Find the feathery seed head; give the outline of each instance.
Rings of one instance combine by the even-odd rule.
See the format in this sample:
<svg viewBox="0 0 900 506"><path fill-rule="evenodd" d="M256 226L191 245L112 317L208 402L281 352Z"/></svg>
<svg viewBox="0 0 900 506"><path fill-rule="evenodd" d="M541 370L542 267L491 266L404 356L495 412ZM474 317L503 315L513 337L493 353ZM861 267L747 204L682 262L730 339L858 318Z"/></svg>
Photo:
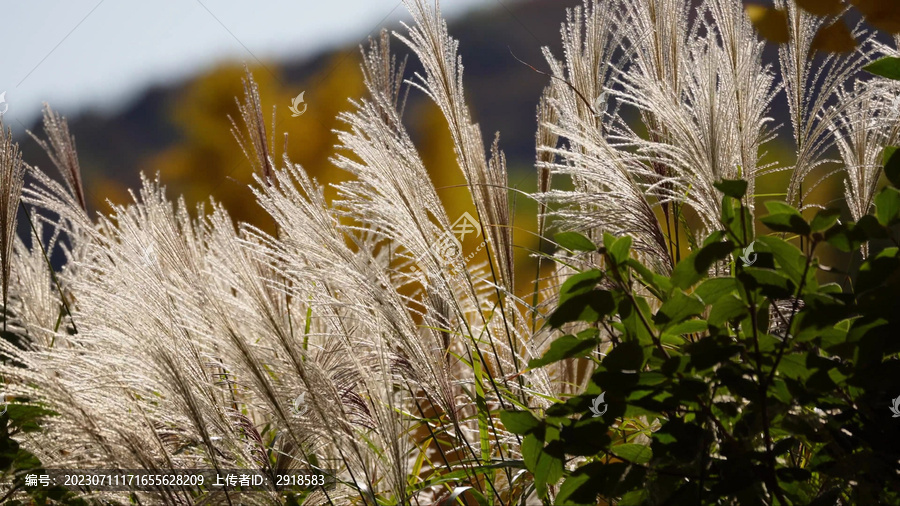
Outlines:
<svg viewBox="0 0 900 506"><path fill-rule="evenodd" d="M232 124L232 133L237 140L244 154L254 169L261 177L266 184L271 184L274 167L273 157L274 153L274 136L271 147L267 145L268 137L263 116L261 102L258 85L254 80L249 68L245 66L245 76L242 80L244 91L244 98L243 102L235 98L246 132L239 128L234 119L229 117ZM274 135L275 121L275 110L273 105L272 130Z"/></svg>
<svg viewBox="0 0 900 506"><path fill-rule="evenodd" d="M70 134L66 119L51 109L45 102L43 114L43 124L45 132L48 137L47 141L40 139L32 133L28 132L31 137L40 145L47 154L60 173L69 189L80 205L83 210L87 210L82 183L81 173L76 149L74 136Z"/></svg>
<svg viewBox="0 0 900 506"><path fill-rule="evenodd" d="M8 294L11 266L11 259L16 236L16 218L24 180L25 168L17 142L13 142L11 129L7 128L0 121L0 269L2 269L2 286L4 310L8 300ZM4 329L7 324L4 317Z"/></svg>

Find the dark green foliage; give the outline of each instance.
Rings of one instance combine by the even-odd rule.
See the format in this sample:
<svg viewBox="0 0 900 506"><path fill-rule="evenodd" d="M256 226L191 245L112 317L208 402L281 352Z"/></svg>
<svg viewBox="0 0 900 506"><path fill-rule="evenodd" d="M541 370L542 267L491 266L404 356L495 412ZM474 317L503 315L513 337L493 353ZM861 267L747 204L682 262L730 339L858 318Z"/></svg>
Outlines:
<svg viewBox="0 0 900 506"><path fill-rule="evenodd" d="M7 505L28 504L39 505L52 504L85 505L89 503L76 497L74 493L61 486L43 487L27 487L24 482L27 474L41 475L43 467L39 459L30 452L20 447L19 442L13 439L15 435L40 431L42 419L57 413L35 406L21 403L24 399L0 399L0 410L6 409L0 416L0 481L12 485L0 491L0 504ZM9 331L2 331L0 337L15 346L22 347L27 338L20 333ZM25 367L4 354L0 354L0 359L10 365ZM29 499L29 503L20 501L22 490ZM10 499L16 494L17 499Z"/></svg>
<svg viewBox="0 0 900 506"><path fill-rule="evenodd" d="M594 251L596 248L590 240L581 234L574 232L562 232L554 236L555 242L561 247L571 251Z"/></svg>
<svg viewBox="0 0 900 506"><path fill-rule="evenodd" d="M548 321L556 329L573 322L586 322L591 329L558 338L544 356L528 365L538 368L560 360L595 360L597 367L585 392L540 412L505 412L502 419L508 429L523 436L523 459L545 501L555 494L556 504L596 504L599 498L621 504L834 504L841 498L844 504L900 504L900 417L892 417L892 399L900 396L900 254L895 226L900 221L900 191L890 186L876 196L874 214L854 223L841 223L836 211L823 211L808 222L796 209L781 203L766 203L769 213L762 221L773 232L753 239L748 213L741 202L746 188L731 181L716 185L724 193L722 229L676 266L671 277L658 275L629 256L630 239L605 236L602 248L581 245L567 249L596 250L604 257L605 270L590 270L572 277L563 286L559 306ZM851 252L868 243L869 255L845 286L819 283L817 253L826 247ZM593 353L601 341L598 329L611 331L611 348L601 360ZM891 151L885 155L889 179L894 182L900 161ZM750 245L757 256L750 266L739 260ZM587 457L570 472L565 464L575 457ZM656 426L639 431L635 419ZM635 439L639 432L649 437L649 445ZM596 417L597 397L606 409ZM713 268L725 268L717 277L709 277ZM877 249L886 240L894 246Z"/></svg>
<svg viewBox="0 0 900 506"><path fill-rule="evenodd" d="M885 173L890 182L895 186L900 186L900 154L897 147L890 146L884 149L884 157Z"/></svg>
<svg viewBox="0 0 900 506"><path fill-rule="evenodd" d="M27 504L40 505L52 504L87 505L85 501L77 498L75 494L62 486L39 487L29 487L25 485L26 474L43 474L43 467L38 458L26 450L22 449L17 441L11 437L16 434L39 431L41 418L55 414L46 410L32 406L10 403L5 414L0 415L0 471L3 481L12 483L12 487L0 494L0 502L5 505ZM15 491L25 491L30 502L9 499Z"/></svg>
<svg viewBox="0 0 900 506"><path fill-rule="evenodd" d="M871 63L864 67L864 70L879 76L894 80L900 80L900 58L894 57L884 57Z"/></svg>

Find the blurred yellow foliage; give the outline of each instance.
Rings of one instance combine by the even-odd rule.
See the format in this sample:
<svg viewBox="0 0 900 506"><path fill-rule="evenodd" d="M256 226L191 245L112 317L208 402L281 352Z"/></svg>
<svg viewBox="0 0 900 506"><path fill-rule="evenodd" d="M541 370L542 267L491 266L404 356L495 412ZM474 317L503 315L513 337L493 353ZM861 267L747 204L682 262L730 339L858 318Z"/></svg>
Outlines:
<svg viewBox="0 0 900 506"><path fill-rule="evenodd" d="M224 64L199 77L188 85L169 114L179 130L180 142L148 158L140 169L151 177L158 172L171 197L183 195L190 209L213 198L224 205L235 220L247 222L269 232L274 232L272 222L257 204L248 186L252 182L252 169L231 131L230 115L243 128L234 98L243 96L242 80L244 68L237 64ZM331 185L346 179L350 176L330 163L337 138L333 131L345 126L335 118L339 113L350 108L348 99L361 97L365 92L357 60L346 53L337 53L320 72L311 76L298 86L286 86L275 64L249 68L258 86L270 142L274 139L275 164L281 164L287 135L287 154L292 162L302 165L308 173L326 187L326 197L330 200L337 196ZM458 166L446 120L432 101L412 101L405 115L411 130L416 132L417 147L452 223L466 212L477 217L465 180ZM533 230L536 225L533 206L519 206L519 214L526 212L531 214L514 217L517 225L527 224L529 231L515 231L515 243L524 246L517 251L518 291L528 291L535 275L533 261L527 257L529 251L539 248ZM469 263L486 262L485 248L478 248L483 235L476 241L469 236L463 244L463 256L479 251ZM304 93L305 113L294 118L289 108L299 93ZM272 128L272 106L276 106L274 135Z"/></svg>
<svg viewBox="0 0 900 506"><path fill-rule="evenodd" d="M272 224L257 205L247 185L252 183L252 170L232 132L229 117L235 118L239 127L243 128L234 99L243 95L241 80L245 72L240 65L229 64L221 66L190 83L170 115L180 131L181 142L151 157L141 168L147 174L160 173L161 180L168 188L171 195L183 195L190 206L207 201L210 196L225 206L236 220L248 222L271 232ZM344 176L327 161L333 154L336 137L332 131L340 126L335 117L340 110L347 109L347 98L362 95L363 85L355 60L338 55L323 70L296 87L285 87L274 65L250 68L258 85L262 104L274 107L274 136L272 129L272 108L263 111L271 142L274 137L274 161L280 165L285 146L291 160L302 165L314 177L325 185L339 181ZM294 118L288 110L295 96L301 93L308 106L304 114Z"/></svg>
<svg viewBox="0 0 900 506"><path fill-rule="evenodd" d="M900 33L900 1L893 0L833 0L793 0L799 8L815 16L837 17L833 22L824 24L817 33L812 43L812 50L832 53L852 51L858 46L841 14L852 5L861 13L867 23L876 29L893 34ZM745 8L751 20L763 38L776 43L787 43L790 39L787 13L782 9L749 3Z"/></svg>

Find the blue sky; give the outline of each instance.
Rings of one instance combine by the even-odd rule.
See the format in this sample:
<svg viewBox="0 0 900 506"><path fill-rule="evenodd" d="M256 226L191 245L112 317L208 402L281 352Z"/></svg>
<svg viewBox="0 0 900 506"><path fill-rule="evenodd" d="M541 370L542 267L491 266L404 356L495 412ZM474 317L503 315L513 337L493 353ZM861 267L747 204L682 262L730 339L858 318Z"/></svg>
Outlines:
<svg viewBox="0 0 900 506"><path fill-rule="evenodd" d="M409 19L401 0L255 0L52 0L7 1L1 3L2 36L7 49L0 73L0 94L6 91L3 122L17 130L34 120L45 101L64 114L71 115L87 108L111 111L148 86L173 82L209 68L226 59L249 61L310 56L321 49L347 43L360 43L371 32L392 21ZM473 8L496 7L501 0L443 0L440 5L446 17L457 16Z"/></svg>

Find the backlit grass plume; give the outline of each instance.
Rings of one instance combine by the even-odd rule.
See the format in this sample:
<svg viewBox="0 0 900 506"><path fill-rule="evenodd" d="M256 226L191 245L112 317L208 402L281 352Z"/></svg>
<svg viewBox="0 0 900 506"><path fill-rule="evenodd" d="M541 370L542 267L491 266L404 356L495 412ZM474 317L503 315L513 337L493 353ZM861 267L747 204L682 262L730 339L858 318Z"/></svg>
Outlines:
<svg viewBox="0 0 900 506"><path fill-rule="evenodd" d="M48 139L43 141L29 131L29 134L44 150L60 173L69 189L76 198L83 209L87 211L79 163L76 149L74 136L70 134L66 120L45 104L43 114L43 126Z"/></svg>
<svg viewBox="0 0 900 506"><path fill-rule="evenodd" d="M3 326L5 332L7 328L7 311L12 259L16 235L17 214L24 181L25 169L20 151L17 143L13 142L11 130L0 123L0 268L2 272L2 290L4 311Z"/></svg>

